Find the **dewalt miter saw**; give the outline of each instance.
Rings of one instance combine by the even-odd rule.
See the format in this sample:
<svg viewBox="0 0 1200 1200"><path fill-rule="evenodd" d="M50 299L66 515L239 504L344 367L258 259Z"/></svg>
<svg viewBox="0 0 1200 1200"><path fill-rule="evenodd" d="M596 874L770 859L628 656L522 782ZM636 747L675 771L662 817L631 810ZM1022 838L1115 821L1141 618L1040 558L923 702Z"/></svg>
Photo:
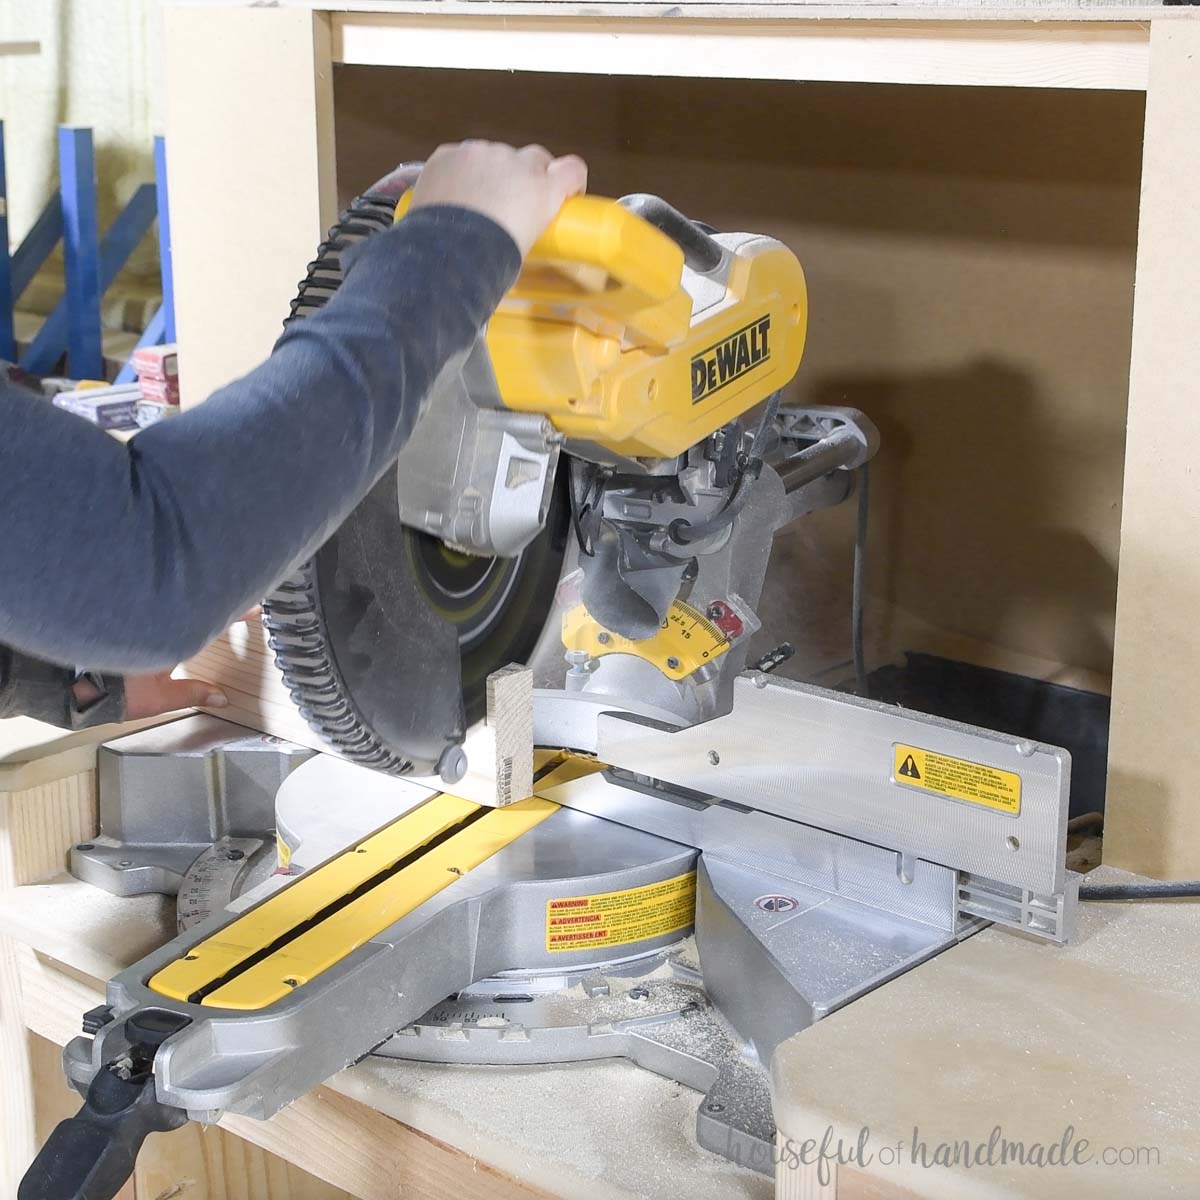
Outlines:
<svg viewBox="0 0 1200 1200"><path fill-rule="evenodd" d="M772 534L798 507L791 495L843 468L833 484L809 493L808 507L841 500L853 485L845 470L863 464L875 450L875 431L860 414L837 410L778 410L778 392L797 372L807 329L804 275L792 251L772 238L747 234L712 234L654 196L632 196L620 202L593 197L571 198L536 247L474 349L442 373L396 466L326 545L266 602L266 617L279 665L303 714L345 758L396 774L462 776L464 731L482 712L484 681L493 669L530 657L549 617L567 553L582 568L570 650L619 646L648 665L642 685L622 677L616 691L661 700L690 720L716 711L720 690L709 673L703 702L672 688L712 662L741 622L730 589L736 584L742 603L755 604ZM391 191L359 199L323 248L293 310L297 318L324 301L340 279L340 257L349 242L402 219L409 195L394 200ZM706 641L702 663L664 651L659 632L670 621L699 621L691 642ZM609 668L587 690L612 691ZM744 650L725 665L729 677L744 663Z"/></svg>
<svg viewBox="0 0 1200 1200"><path fill-rule="evenodd" d="M279 665L299 707L333 753L254 744L225 723L199 717L120 740L101 752L101 836L74 851L72 870L110 891L179 891L181 935L118 975L65 1054L66 1073L86 1098L79 1116L59 1126L26 1177L20 1200L100 1200L117 1192L146 1133L232 1112L263 1119L368 1053L460 1065L525 1064L621 1056L701 1090L699 1145L770 1171L774 1133L766 1068L778 1043L991 921L1060 941L1070 930L1075 883L1063 866L1070 761L1064 751L775 677L784 650L745 668L774 533L804 513L845 501L878 441L869 420L852 410L781 407L779 393L798 368L806 331L805 281L793 252L769 236L713 233L652 196L568 201L475 346L443 372L400 459L328 543L266 601L266 621ZM534 660L534 795L497 808L458 796L467 727L482 714L486 679L498 666ZM301 320L335 291L347 247L403 219L410 172L400 172L353 204L312 263L291 316Z"/></svg>

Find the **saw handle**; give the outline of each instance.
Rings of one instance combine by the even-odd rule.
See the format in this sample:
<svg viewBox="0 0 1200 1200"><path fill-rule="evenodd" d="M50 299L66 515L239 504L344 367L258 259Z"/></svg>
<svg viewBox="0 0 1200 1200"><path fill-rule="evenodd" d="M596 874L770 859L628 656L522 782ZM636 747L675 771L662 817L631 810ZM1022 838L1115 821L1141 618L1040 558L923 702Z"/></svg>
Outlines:
<svg viewBox="0 0 1200 1200"><path fill-rule="evenodd" d="M685 251L673 238L616 200L586 195L569 198L527 256L523 272L511 295L518 297L536 291L540 298L557 289L567 298L578 297L579 288L566 273L561 276L561 286L557 288L543 268L587 268L603 272L611 283L600 290L608 307L632 308L664 302L679 293ZM399 222L410 209L412 191L405 193L396 206L395 219Z"/></svg>
<svg viewBox="0 0 1200 1200"><path fill-rule="evenodd" d="M186 1122L186 1112L157 1102L154 1075L149 1071L124 1078L111 1064L99 1072L90 1084L84 1105L78 1114L59 1123L27 1171L18 1189L18 1200L113 1200L132 1174L138 1152L148 1134L177 1128Z"/></svg>
<svg viewBox="0 0 1200 1200"><path fill-rule="evenodd" d="M153 1067L156 1054L170 1037L191 1023L190 1018L164 1010L137 1010L124 1021L127 1047L116 1060L108 1062L91 1078L80 1113L58 1124L19 1184L17 1200L113 1200L133 1173L138 1152L149 1133L173 1130L188 1122L186 1111L158 1101ZM101 1007L86 1015L84 1028L96 1033L112 1019L111 1009Z"/></svg>

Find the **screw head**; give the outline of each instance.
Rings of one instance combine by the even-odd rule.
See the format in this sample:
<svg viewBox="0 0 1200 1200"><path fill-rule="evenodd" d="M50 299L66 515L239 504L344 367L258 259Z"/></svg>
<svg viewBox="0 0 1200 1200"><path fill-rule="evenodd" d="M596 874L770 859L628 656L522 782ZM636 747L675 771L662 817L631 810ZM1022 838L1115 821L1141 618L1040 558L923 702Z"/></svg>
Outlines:
<svg viewBox="0 0 1200 1200"><path fill-rule="evenodd" d="M708 751L707 758L709 763L714 766L719 765L720 761L720 754L716 749Z"/></svg>
<svg viewBox="0 0 1200 1200"><path fill-rule="evenodd" d="M674 656L667 657L666 664L669 670L677 670L680 666L680 660Z"/></svg>
<svg viewBox="0 0 1200 1200"><path fill-rule="evenodd" d="M245 853L241 850L236 848L229 848L225 854L225 858L229 861L240 861L245 857Z"/></svg>
<svg viewBox="0 0 1200 1200"><path fill-rule="evenodd" d="M293 977L288 977L283 980L284 985L290 988L295 988L299 986L299 980Z"/></svg>
<svg viewBox="0 0 1200 1200"><path fill-rule="evenodd" d="M134 866L133 860L125 859L123 860L119 860L117 864L118 868L128 868Z"/></svg>
<svg viewBox="0 0 1200 1200"><path fill-rule="evenodd" d="M648 999L650 994L649 989L639 985L629 989L627 995L629 999L639 1001Z"/></svg>
<svg viewBox="0 0 1200 1200"><path fill-rule="evenodd" d="M611 641L611 636L608 632L600 631L597 635L597 640L600 644L605 645L609 644Z"/></svg>

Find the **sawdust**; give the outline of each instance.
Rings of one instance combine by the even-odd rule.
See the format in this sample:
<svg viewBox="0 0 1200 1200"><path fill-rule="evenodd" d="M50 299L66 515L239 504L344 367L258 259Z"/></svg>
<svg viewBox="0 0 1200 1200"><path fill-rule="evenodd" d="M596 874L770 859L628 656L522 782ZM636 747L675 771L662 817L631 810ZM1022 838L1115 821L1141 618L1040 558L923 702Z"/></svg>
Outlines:
<svg viewBox="0 0 1200 1200"><path fill-rule="evenodd" d="M125 898L114 896L64 874L38 884L25 885L0 896L0 931L28 944L100 980L109 978L175 936L175 898L152 895Z"/></svg>
<svg viewBox="0 0 1200 1200"><path fill-rule="evenodd" d="M441 1064L387 1063L372 1059L331 1081L341 1091L557 1195L603 1200L632 1197L667 1200L686 1194L691 1200L765 1200L773 1194L772 1181L697 1149L694 1139L698 1093L622 1060L518 1068L445 1066Z"/></svg>

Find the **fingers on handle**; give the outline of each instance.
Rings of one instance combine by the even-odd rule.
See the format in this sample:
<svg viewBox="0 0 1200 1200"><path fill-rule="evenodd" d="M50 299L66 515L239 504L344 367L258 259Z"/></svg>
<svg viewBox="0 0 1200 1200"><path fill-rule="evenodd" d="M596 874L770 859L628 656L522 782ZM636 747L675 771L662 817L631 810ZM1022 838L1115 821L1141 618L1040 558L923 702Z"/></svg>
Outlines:
<svg viewBox="0 0 1200 1200"><path fill-rule="evenodd" d="M587 165L583 159L576 155L568 155L552 160L547 167L547 176L562 199L584 193L587 187L588 171Z"/></svg>

